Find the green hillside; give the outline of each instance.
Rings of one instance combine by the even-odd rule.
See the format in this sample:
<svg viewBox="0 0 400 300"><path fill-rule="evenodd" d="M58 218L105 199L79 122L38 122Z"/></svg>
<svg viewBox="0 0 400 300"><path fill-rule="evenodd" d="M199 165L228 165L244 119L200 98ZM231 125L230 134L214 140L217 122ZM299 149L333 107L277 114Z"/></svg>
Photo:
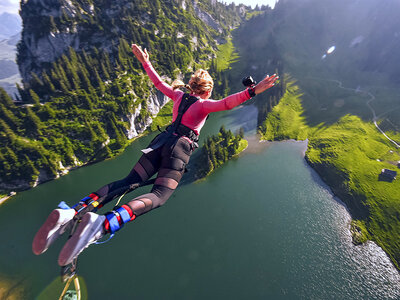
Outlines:
<svg viewBox="0 0 400 300"><path fill-rule="evenodd" d="M21 12L24 27L21 41L18 46L18 62L24 79L23 85L19 86L20 98L15 103L4 91L0 89L0 175L1 189L5 191L28 188L46 180L58 177L72 168L111 157L121 152L133 136L150 124L155 112L155 105L162 107L167 99L158 94L137 60L131 53L130 43L137 43L148 49L154 66L165 79L170 82L177 77L187 78L194 69L212 67L214 58L218 56L218 64L226 65L227 56L233 48L229 41L231 29L245 19L239 12L250 8L223 5L222 3L205 0L183 6L179 1L119 2L99 1L94 8L92 1L61 1L53 4L33 0L22 3ZM55 61L43 62L46 57L32 56L32 51L36 51L34 40L43 47L43 39L54 37L61 39L68 38L59 45L69 42L71 33L81 45L67 48ZM227 93L227 82L219 70L211 68L212 74L217 80L214 97L218 97ZM169 115L168 106L153 126L165 124ZM198 16L199 12L208 17L202 21ZM50 9L58 14L49 14Z"/></svg>

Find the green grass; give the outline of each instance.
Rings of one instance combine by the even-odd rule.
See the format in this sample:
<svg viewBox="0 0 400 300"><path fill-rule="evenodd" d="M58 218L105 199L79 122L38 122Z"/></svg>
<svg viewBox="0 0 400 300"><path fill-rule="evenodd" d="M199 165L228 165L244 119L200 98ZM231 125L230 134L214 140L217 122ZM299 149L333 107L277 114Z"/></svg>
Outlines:
<svg viewBox="0 0 400 300"><path fill-rule="evenodd" d="M279 105L275 106L261 126L260 133L263 140L284 140L288 139L305 140L311 128L306 125L305 117L302 115L303 109L301 103L301 95L297 86L293 82L289 82L287 86L287 91L281 99Z"/></svg>
<svg viewBox="0 0 400 300"><path fill-rule="evenodd" d="M170 124L172 120L172 115L173 101L168 101L170 102L166 103L153 120L151 125L148 129L152 132L158 130L158 126L161 128Z"/></svg>
<svg viewBox="0 0 400 300"><path fill-rule="evenodd" d="M246 17L245 17L247 21L254 17L258 16L259 15L264 14L264 11L254 11L252 12L248 12L246 13Z"/></svg>
<svg viewBox="0 0 400 300"><path fill-rule="evenodd" d="M239 148L237 149L237 153L234 155L237 155L241 153L243 151L248 147L248 141L244 139L242 139L239 143Z"/></svg>
<svg viewBox="0 0 400 300"><path fill-rule="evenodd" d="M306 161L317 171L321 177L347 205L355 221L352 228L358 227L359 234L353 235L355 242L364 242L368 237L385 250L398 269L400 265L400 178L391 182L386 181L379 177L380 172L384 168L400 171L395 164L400 158L400 151L379 132L372 123L363 121L360 117L349 114L343 116L335 123L328 125L322 123L314 126L308 125L303 115L302 96L299 90L293 83L289 83L287 92L278 104L269 115L263 126L262 138L270 140L293 139L309 139Z"/></svg>
<svg viewBox="0 0 400 300"><path fill-rule="evenodd" d="M228 39L226 43L224 44L219 45L218 48L216 60L216 68L218 72L220 72L229 69L232 63L236 62L239 58L239 56L235 49L231 39Z"/></svg>

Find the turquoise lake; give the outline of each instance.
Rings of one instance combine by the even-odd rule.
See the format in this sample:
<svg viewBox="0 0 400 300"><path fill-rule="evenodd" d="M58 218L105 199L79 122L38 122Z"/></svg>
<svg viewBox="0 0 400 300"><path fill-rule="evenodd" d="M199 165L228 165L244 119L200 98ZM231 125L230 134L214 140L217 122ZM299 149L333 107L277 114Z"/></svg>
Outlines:
<svg viewBox="0 0 400 300"><path fill-rule="evenodd" d="M331 192L304 160L306 142L258 143L255 133L255 107L247 106L229 112L213 115L202 132L203 138L218 131L221 124L235 131L243 125L251 142L249 148L201 182L195 183L185 180L164 206L140 217L122 230L109 242L103 245L94 245L85 250L79 258L78 271L87 286L89 299L393 299L400 299L400 276L384 252L372 242L359 247L352 244L349 229L350 217L344 205ZM56 257L66 239L65 236L40 257L31 253L31 243L35 233L50 212L61 200L73 204L102 185L126 175L139 157L140 151L153 138L153 134L134 141L120 157L72 171L68 175L19 194L0 206L0 232L3 239L0 245L0 278L11 279L25 288L27 299L35 299L60 273ZM144 188L124 197L123 202L148 189Z"/></svg>

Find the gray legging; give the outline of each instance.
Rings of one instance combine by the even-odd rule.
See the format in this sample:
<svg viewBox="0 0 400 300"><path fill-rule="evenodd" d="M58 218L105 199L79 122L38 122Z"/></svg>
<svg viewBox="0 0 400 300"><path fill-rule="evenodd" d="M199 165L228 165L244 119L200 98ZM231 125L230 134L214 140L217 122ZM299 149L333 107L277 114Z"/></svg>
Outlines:
<svg viewBox="0 0 400 300"><path fill-rule="evenodd" d="M150 193L145 194L137 197L127 203L136 216L143 214L164 204L172 194L180 181L194 149L193 144L188 138L181 136L172 135L163 146L148 153L142 155L127 177L104 186L95 192L99 197L106 196L116 190L128 185L145 181L157 173L157 177ZM111 201L111 198L104 203Z"/></svg>

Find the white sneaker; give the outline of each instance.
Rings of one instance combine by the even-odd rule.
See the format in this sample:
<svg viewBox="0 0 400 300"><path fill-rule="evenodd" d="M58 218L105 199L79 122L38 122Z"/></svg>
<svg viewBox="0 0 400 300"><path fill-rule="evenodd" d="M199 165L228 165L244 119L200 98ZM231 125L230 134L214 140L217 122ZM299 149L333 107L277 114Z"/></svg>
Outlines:
<svg viewBox="0 0 400 300"><path fill-rule="evenodd" d="M66 243L60 253L58 259L58 263L61 267L72 263L75 258L86 248L90 245L98 240L105 235L104 222L107 218L103 215L100 215L90 212L84 215L81 221L76 230L71 237Z"/></svg>
<svg viewBox="0 0 400 300"><path fill-rule="evenodd" d="M33 240L32 247L33 253L37 255L41 254L46 251L51 244L61 235L65 232L68 224L73 218L75 214L75 210L71 208L72 209L56 209L52 211L45 222L40 228L36 234Z"/></svg>

